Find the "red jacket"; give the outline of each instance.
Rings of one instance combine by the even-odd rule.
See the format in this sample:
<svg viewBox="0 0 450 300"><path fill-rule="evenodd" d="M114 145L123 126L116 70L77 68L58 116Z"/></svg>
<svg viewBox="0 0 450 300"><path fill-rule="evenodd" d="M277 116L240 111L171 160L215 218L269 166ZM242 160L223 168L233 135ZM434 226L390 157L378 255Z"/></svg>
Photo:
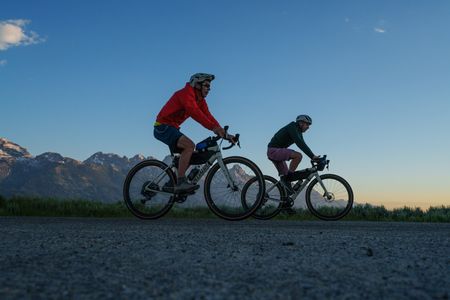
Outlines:
<svg viewBox="0 0 450 300"><path fill-rule="evenodd" d="M210 130L216 127L220 126L216 119L210 114L205 98L201 98L197 103L194 89L188 82L184 88L174 93L173 95L163 107L157 117L157 122L175 127L179 129L181 124L189 117L191 117L205 127Z"/></svg>

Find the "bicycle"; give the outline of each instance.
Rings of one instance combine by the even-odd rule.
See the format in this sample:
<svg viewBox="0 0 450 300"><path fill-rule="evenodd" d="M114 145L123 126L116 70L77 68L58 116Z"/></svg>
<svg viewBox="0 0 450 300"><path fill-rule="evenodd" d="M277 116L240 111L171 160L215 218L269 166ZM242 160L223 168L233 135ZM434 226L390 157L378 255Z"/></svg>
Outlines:
<svg viewBox="0 0 450 300"><path fill-rule="evenodd" d="M252 215L261 204L265 188L265 183L263 175L258 166L249 159L239 156L232 156L223 158L220 148L224 139L218 136L207 138L197 144L190 162L193 166L187 178L192 184L197 184L206 173L204 184L204 196L209 209L216 215L227 220L242 220ZM141 219L157 219L167 214L175 203L183 203L189 195L195 194L195 191L188 193L176 193L173 188L176 184L179 154L171 152L172 161L169 165L156 159L145 160L139 163L130 170L124 182L123 193L126 205L132 214ZM242 188L251 178L255 184L254 188L261 193L249 198L244 207L241 201ZM230 145L221 149L228 150L236 145L240 147L239 134L236 134L234 143L230 141ZM229 126L224 127L226 133ZM221 139L220 144L217 143Z"/></svg>
<svg viewBox="0 0 450 300"><path fill-rule="evenodd" d="M340 176L333 174L327 174L319 175L319 171L323 171L325 167L329 168L329 161L325 155L317 161L311 161L312 167L296 171L292 177L292 182L296 181L292 188L293 194L289 196L288 189L285 183L265 174L264 176L267 188L261 206L253 215L254 218L265 220L270 219L276 216L285 208L289 208L293 206L295 200L302 190L306 188L305 196L307 207L312 214L320 219L329 221L341 219L349 213L352 207L354 198L352 189L348 182ZM247 200L247 194L251 195L259 192L252 185L252 179L246 183L243 189L242 196L244 206Z"/></svg>

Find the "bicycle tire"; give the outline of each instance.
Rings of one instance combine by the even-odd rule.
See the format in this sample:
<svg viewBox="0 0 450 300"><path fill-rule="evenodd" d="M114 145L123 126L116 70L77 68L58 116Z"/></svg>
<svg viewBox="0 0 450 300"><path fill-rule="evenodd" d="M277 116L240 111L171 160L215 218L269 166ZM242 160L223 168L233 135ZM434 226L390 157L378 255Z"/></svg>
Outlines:
<svg viewBox="0 0 450 300"><path fill-rule="evenodd" d="M319 176L334 199L327 199L323 193L323 189L316 177L308 186L305 195L307 206L311 213L320 219L327 221L336 221L346 216L352 208L354 197L352 189L350 185L346 180L339 176L334 174L324 174Z"/></svg>
<svg viewBox="0 0 450 300"><path fill-rule="evenodd" d="M223 158L223 163L229 171L235 171L230 173L237 185L234 190L228 183L224 175L219 173L220 166L217 162L209 171L205 179L204 192L205 199L209 208L214 214L223 219L233 221L242 220L252 215L260 205L263 198L263 192L265 189L263 175L258 166L250 160L246 158L238 156ZM242 202L242 188L250 178L257 178L258 182L258 187L259 193L250 206L243 207ZM235 201L231 202L233 200L223 199L228 196L233 197Z"/></svg>
<svg viewBox="0 0 450 300"><path fill-rule="evenodd" d="M164 171L164 179L160 180L163 183L170 183L174 185L176 181L173 171L164 163L158 160L150 159L152 160L144 160L133 167L128 173L124 182L123 193L125 203L130 212L135 216L141 219L156 219L161 217L168 213L174 203L173 196L168 195L155 192L144 191L144 186L151 182L151 174L161 175ZM154 185L155 190L156 189L162 190L162 185ZM149 206L153 203L156 208L151 207ZM150 205L145 205L150 201ZM154 170L150 170L149 168L154 168ZM158 201L162 204L160 206Z"/></svg>
<svg viewBox="0 0 450 300"><path fill-rule="evenodd" d="M263 220L267 220L275 217L281 212L282 208L282 204L281 199L287 196L286 195L284 188L282 188L280 183L274 178L268 175L264 175L266 189L264 195L262 202L259 208L253 213L252 217L258 219ZM253 178L244 185L242 192L242 197L243 205L247 205L246 197L250 187L256 180L256 178ZM270 192L270 196L267 192L267 189L273 185L276 185Z"/></svg>

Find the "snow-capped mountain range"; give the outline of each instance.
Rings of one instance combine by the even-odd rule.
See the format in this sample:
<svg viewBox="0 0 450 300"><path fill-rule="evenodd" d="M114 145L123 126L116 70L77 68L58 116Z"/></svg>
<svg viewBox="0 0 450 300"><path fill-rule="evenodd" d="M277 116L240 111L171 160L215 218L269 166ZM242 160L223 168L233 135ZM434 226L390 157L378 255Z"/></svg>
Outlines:
<svg viewBox="0 0 450 300"><path fill-rule="evenodd" d="M113 202L122 200L122 185L128 171L136 164L147 158L142 155L137 155L131 158L123 157L116 154L97 152L83 162L52 152L46 152L34 157L23 147L4 138L0 138L0 194L7 197L16 196L31 196L78 199L88 199Z"/></svg>

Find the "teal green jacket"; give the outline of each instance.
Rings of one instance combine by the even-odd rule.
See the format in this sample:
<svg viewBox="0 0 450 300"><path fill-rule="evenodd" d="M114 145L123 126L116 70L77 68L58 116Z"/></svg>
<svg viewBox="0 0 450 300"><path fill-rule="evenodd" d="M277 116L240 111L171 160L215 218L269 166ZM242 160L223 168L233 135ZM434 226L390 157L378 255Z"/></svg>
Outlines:
<svg viewBox="0 0 450 300"><path fill-rule="evenodd" d="M294 143L309 157L312 159L315 156L311 150L306 144L303 138L303 135L296 122L292 122L280 129L273 137L269 143L267 147L276 148L287 148Z"/></svg>

